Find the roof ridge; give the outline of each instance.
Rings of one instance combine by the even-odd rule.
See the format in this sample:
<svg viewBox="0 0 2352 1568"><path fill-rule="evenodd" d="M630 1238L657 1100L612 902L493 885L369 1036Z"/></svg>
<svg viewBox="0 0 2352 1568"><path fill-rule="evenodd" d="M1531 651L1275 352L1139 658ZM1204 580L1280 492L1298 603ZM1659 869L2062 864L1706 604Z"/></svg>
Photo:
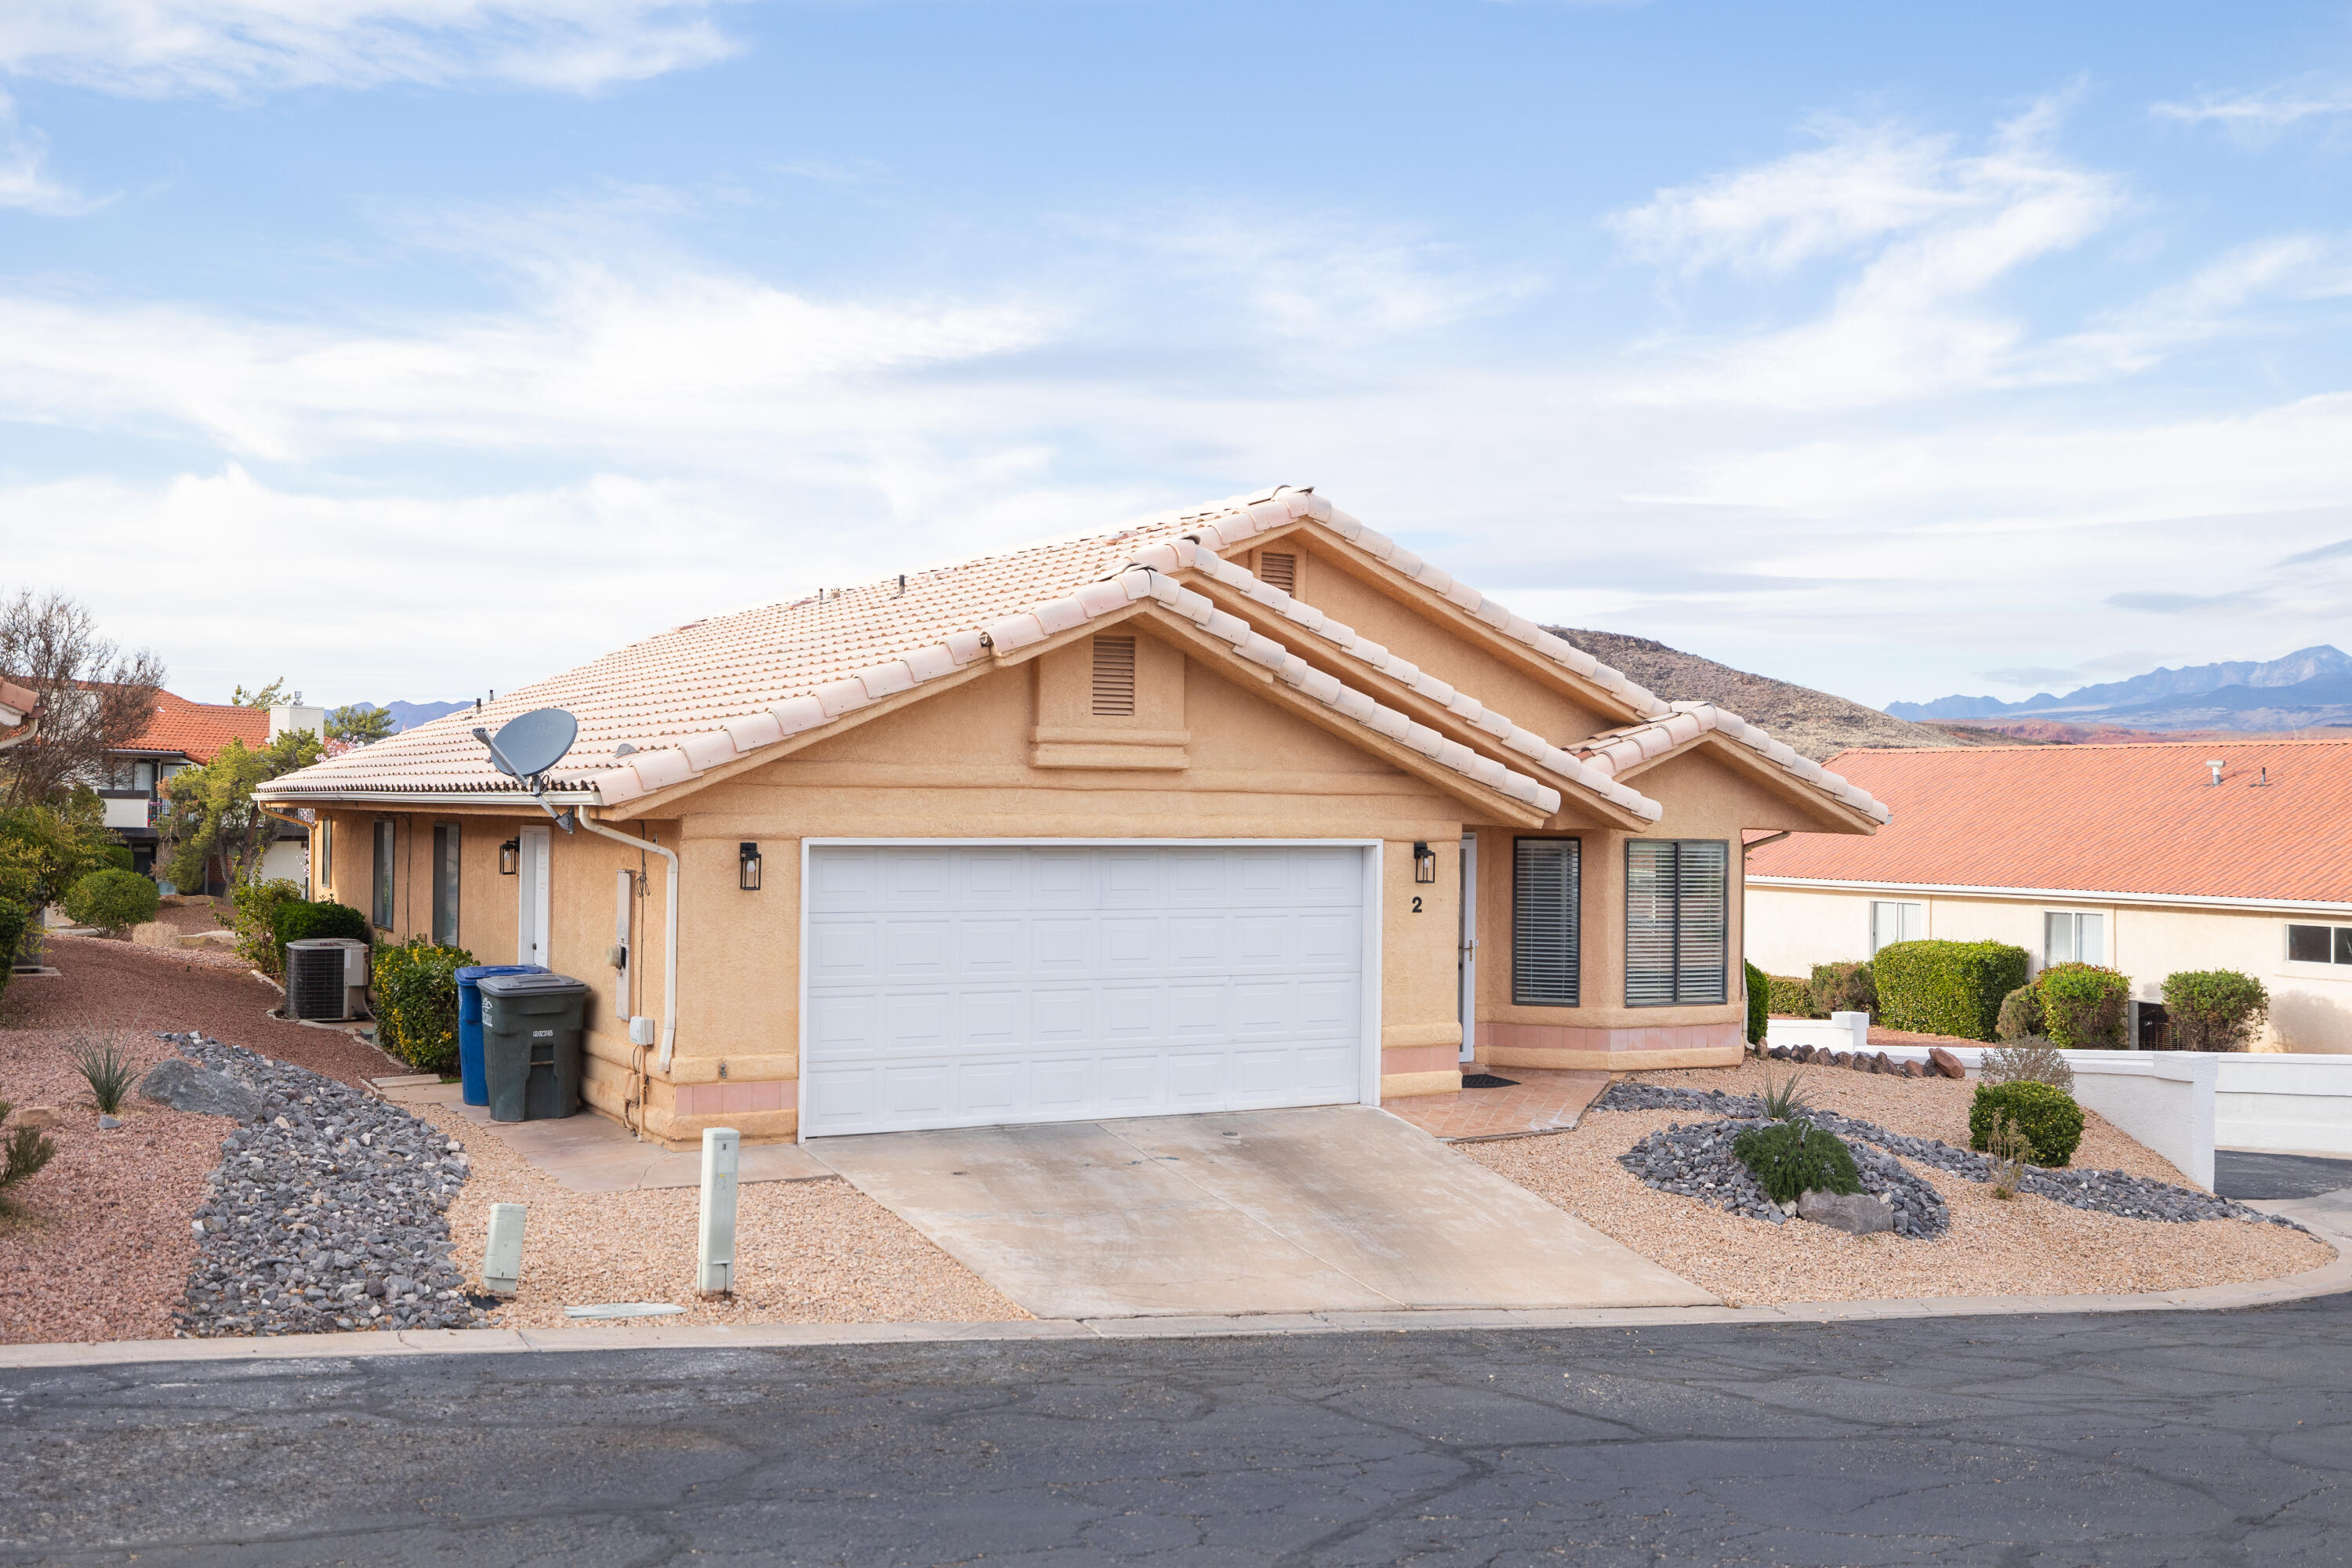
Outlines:
<svg viewBox="0 0 2352 1568"><path fill-rule="evenodd" d="M1926 757L1972 756L2028 752L2044 756L2058 752L2144 752L2290 745L2352 745L2352 732L2342 736L2322 736L2288 732L2274 740L2256 737L2227 741L2021 742L2001 745L1845 747L1825 758L1824 765L1847 756L1896 753Z"/></svg>

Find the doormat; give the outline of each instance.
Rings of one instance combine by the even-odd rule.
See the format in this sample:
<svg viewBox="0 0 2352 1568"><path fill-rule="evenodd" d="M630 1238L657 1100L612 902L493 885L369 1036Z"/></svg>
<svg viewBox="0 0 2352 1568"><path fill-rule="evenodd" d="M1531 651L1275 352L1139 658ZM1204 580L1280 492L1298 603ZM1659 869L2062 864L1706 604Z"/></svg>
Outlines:
<svg viewBox="0 0 2352 1568"><path fill-rule="evenodd" d="M1465 1074L1461 1081L1463 1089L1488 1089L1517 1086L1519 1081L1487 1073Z"/></svg>

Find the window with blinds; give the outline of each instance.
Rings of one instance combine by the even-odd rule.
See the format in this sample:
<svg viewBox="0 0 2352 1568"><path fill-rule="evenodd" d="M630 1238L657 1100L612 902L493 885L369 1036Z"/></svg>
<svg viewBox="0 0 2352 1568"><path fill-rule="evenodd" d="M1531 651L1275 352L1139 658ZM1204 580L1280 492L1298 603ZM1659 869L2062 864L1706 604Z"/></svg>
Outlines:
<svg viewBox="0 0 2352 1568"><path fill-rule="evenodd" d="M1513 876L1512 990L1514 1005L1570 1006L1580 1005L1580 841L1573 838L1522 838L1516 841Z"/></svg>
<svg viewBox="0 0 2352 1568"><path fill-rule="evenodd" d="M1092 670L1091 711L1094 715L1129 717L1135 713L1136 668L1136 638L1132 636L1097 636L1092 639Z"/></svg>
<svg viewBox="0 0 2352 1568"><path fill-rule="evenodd" d="M373 825L373 919L374 926L386 931L394 930L394 823L389 818L376 818Z"/></svg>
<svg viewBox="0 0 2352 1568"><path fill-rule="evenodd" d="M1727 963L1728 844L1721 840L1630 840L1627 845L1625 990L1628 1007L1719 1003L1727 999Z"/></svg>
<svg viewBox="0 0 2352 1568"><path fill-rule="evenodd" d="M1293 552L1260 552L1257 575L1262 582L1287 593L1296 593L1297 578L1297 556Z"/></svg>

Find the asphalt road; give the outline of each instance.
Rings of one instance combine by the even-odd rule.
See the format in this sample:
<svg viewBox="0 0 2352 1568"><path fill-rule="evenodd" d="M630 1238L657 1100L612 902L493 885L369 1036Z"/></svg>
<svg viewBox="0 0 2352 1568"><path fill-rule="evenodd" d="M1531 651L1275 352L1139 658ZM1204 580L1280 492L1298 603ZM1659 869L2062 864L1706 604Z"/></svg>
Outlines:
<svg viewBox="0 0 2352 1568"><path fill-rule="evenodd" d="M684 1563L1248 1564L2345 1563L2352 1547L2352 1298L2236 1313L1921 1321L1842 1326L1358 1335L1307 1338L476 1356L0 1373L0 1563L623 1564Z"/></svg>

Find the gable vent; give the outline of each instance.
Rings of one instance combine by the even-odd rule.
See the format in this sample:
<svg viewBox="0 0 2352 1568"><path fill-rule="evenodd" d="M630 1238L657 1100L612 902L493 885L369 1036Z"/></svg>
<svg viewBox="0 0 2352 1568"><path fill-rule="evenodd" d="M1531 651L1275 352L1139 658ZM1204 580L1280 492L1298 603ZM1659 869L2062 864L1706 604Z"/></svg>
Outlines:
<svg viewBox="0 0 2352 1568"><path fill-rule="evenodd" d="M1297 576L1297 558L1294 552L1261 552L1257 574L1261 581L1286 593L1296 594Z"/></svg>
<svg viewBox="0 0 2352 1568"><path fill-rule="evenodd" d="M1091 712L1097 716L1132 716L1135 710L1136 638L1131 636L1097 636L1092 639L1093 659Z"/></svg>

